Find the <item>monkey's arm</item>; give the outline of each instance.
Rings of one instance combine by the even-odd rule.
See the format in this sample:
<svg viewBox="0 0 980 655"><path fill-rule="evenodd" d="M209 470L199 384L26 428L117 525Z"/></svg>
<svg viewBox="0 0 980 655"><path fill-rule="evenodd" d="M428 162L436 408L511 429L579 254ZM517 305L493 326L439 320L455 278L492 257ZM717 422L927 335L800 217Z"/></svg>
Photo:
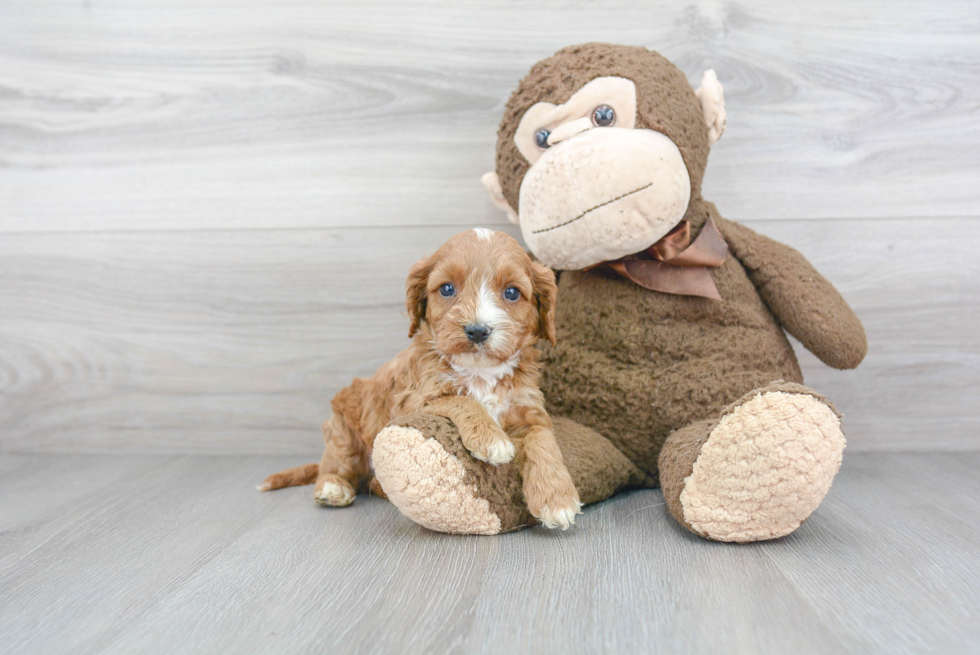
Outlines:
<svg viewBox="0 0 980 655"><path fill-rule="evenodd" d="M744 226L723 220L712 211L716 224L736 258L741 262L761 297L783 327L824 363L838 369L854 369L863 359L867 350L867 339L860 321L837 290L795 249L761 235Z"/></svg>

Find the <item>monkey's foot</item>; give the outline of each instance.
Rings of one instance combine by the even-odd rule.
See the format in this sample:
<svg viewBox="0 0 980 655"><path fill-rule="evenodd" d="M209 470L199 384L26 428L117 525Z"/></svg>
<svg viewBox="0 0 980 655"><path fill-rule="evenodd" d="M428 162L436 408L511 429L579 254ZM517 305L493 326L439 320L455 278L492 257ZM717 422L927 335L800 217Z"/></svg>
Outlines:
<svg viewBox="0 0 980 655"><path fill-rule="evenodd" d="M780 381L752 392L728 408L720 419L695 423L672 434L661 453L659 467L662 487L669 511L683 525L696 534L717 541L749 542L782 537L796 530L811 514L825 497L840 466L845 442L838 414L823 397L803 386Z"/></svg>
<svg viewBox="0 0 980 655"><path fill-rule="evenodd" d="M372 457L376 478L387 497L407 517L429 529L446 533L491 535L518 529L535 523L524 502L519 471L513 463L496 466L479 461L466 450L454 425L447 419L430 415L419 414L398 419L380 432L375 438Z"/></svg>

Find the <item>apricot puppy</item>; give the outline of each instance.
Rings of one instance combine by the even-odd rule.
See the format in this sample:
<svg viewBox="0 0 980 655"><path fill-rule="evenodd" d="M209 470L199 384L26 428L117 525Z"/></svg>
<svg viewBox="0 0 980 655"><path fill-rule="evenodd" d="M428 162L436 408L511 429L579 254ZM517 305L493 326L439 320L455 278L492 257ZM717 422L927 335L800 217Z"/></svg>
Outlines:
<svg viewBox="0 0 980 655"><path fill-rule="evenodd" d="M332 399L333 416L322 426L326 445L321 463L295 467L270 476L258 489L263 491L316 482L314 497L320 505L349 506L360 488L385 496L372 472L371 453L375 435L391 421L403 415L425 412L449 418L456 426L465 447L478 459L497 466L517 458L523 477L524 492L529 511L547 527L567 529L581 510L580 499L563 461L539 387L538 351L533 347L540 337L555 342L554 309L557 290L553 271L531 260L515 239L503 233L479 228L453 236L430 257L413 265L406 284L410 345L369 379L356 379Z"/></svg>

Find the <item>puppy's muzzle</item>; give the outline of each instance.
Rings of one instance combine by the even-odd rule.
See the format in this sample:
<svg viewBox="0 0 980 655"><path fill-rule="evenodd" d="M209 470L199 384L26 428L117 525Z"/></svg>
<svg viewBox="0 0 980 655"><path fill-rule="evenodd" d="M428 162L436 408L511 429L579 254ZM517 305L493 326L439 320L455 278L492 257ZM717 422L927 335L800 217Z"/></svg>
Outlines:
<svg viewBox="0 0 980 655"><path fill-rule="evenodd" d="M488 327L478 324L472 324L464 327L464 332L469 340L475 344L481 343L487 339L491 331Z"/></svg>

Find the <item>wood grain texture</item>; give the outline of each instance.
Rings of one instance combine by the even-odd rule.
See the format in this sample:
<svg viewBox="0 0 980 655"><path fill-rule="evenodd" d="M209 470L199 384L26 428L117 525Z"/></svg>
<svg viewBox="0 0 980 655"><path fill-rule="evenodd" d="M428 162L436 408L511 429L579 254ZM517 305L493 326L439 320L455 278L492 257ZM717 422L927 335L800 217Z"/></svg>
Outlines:
<svg viewBox="0 0 980 655"><path fill-rule="evenodd" d="M316 452L329 398L355 375L369 374L405 344L400 285L409 264L463 226L504 224L476 180L492 163L496 124L509 91L534 61L569 43L598 39L660 48L696 81L701 70L713 65L726 83L730 129L713 154L704 191L724 213L802 249L853 304L869 329L870 355L858 372L829 371L798 348L808 380L843 409L852 450L977 448L980 443L980 352L975 330L980 314L977 268L980 107L980 10L975 3L820 3L791 7L771 2L623 3L555 5L301 1L93 3L46 1L0 6L0 452Z"/></svg>
<svg viewBox="0 0 980 655"><path fill-rule="evenodd" d="M408 343L402 281L411 263L456 231L453 227L422 228L7 235L0 243L0 327L0 450L10 452L294 453L314 460L321 447L318 425L327 418L330 398L356 375L369 375ZM967 219L934 220L758 222L749 225L798 248L839 288L868 328L869 356L857 371L839 372L825 367L796 344L808 383L831 397L843 413L851 451L897 449L977 449L980 445L980 347L975 326L980 324L980 268L972 244L980 243L980 222Z"/></svg>
<svg viewBox="0 0 980 655"><path fill-rule="evenodd" d="M586 510L577 526L565 533L534 529L491 538L445 536L418 527L380 499L359 498L352 508L331 511L314 505L309 487L258 495L249 485L291 460L263 457L6 455L0 457L0 495L17 501L0 505L0 642L5 653L311 653L315 652L372 653L766 653L969 652L980 638L980 587L978 454L850 454L825 503L794 535L772 542L738 546L702 541L678 527L666 513L658 490L624 494Z"/></svg>
<svg viewBox="0 0 980 655"><path fill-rule="evenodd" d="M487 201L477 179L492 166L496 127L508 94L533 63L565 45L594 40L650 46L665 53L697 84L703 69L715 67L726 89L730 128L712 154L704 191L732 219L977 216L976 180L980 178L980 6L971 0L938 3L834 0L819 3L739 2L593 2L546 3L275 0L131 3L46 1L5 3L0 9L0 232L502 224L505 220Z"/></svg>

